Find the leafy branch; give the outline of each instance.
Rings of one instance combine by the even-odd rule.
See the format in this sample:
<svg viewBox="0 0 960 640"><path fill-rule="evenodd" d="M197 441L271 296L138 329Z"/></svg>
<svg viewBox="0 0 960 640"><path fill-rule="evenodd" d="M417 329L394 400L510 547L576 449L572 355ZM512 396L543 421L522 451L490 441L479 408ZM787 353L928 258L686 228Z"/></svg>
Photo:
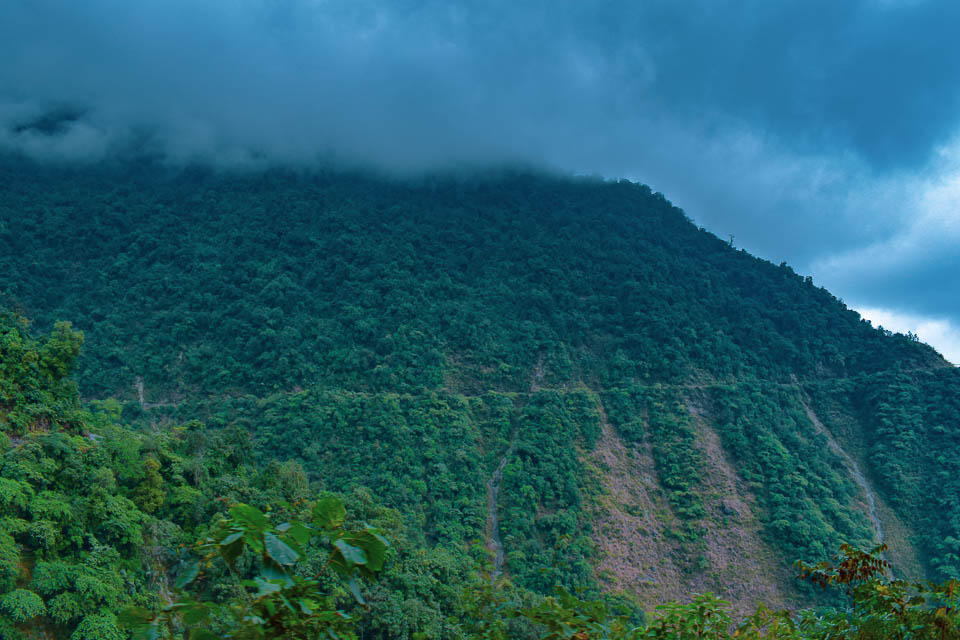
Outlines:
<svg viewBox="0 0 960 640"><path fill-rule="evenodd" d="M210 535L192 546L194 558L180 563L174 585L181 597L157 613L141 608L128 608L121 617L137 639L154 640L188 630L190 640L210 640L214 638L259 639L286 638L354 638L351 615L337 607L336 598L325 591L319 579L322 575L305 576L296 570L309 545L316 544L327 554L324 566L342 579L357 602L365 606L358 578L372 578L383 569L389 544L376 528L365 526L358 530L345 527L346 509L338 498L323 498L313 506L310 522L290 521L277 524L257 508L241 503L235 504ZM240 588L242 594L224 603L202 601L186 592L218 559L223 561ZM242 577L236 563L246 551L259 558L259 569Z"/></svg>

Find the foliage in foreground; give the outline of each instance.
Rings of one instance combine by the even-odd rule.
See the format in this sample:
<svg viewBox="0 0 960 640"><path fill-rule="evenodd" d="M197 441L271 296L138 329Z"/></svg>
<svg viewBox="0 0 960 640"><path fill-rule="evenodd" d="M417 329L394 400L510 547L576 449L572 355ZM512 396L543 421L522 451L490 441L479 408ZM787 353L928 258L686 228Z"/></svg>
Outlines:
<svg viewBox="0 0 960 640"><path fill-rule="evenodd" d="M211 638L286 639L328 637L355 638L351 616L337 606L336 598L326 591L322 582L322 570L313 575L305 575L295 567L309 545L318 543L327 556L324 566L343 579L358 603L365 604L357 576L372 577L383 568L389 544L375 528L367 526L359 530L345 529L346 509L339 499L327 498L316 502L312 509L310 522L290 521L275 525L268 516L250 505L236 504L208 537L198 542L192 549L197 559L181 563L175 586L182 589L194 582L205 568L211 567L215 561L222 561L229 570L228 576L238 594L225 602L202 602L187 592L155 614L144 608L131 608L124 613L124 621L136 632L135 637L146 639L173 637L185 632L191 640L206 640ZM245 572L238 564L245 552L259 557L257 564L248 564Z"/></svg>
<svg viewBox="0 0 960 640"><path fill-rule="evenodd" d="M755 613L737 624L731 617L728 603L709 593L695 595L689 603L672 602L658 607L655 616L645 625L632 625L628 616L616 614L603 600L583 601L559 586L554 594L533 607L513 607L499 599L495 590L488 591L484 597L497 605L485 608L504 617L521 617L535 624L540 640L872 640L949 640L960 638L960 581L920 584L890 578L890 564L882 558L887 546L881 545L867 552L843 544L834 561L808 565L799 561L800 578L822 587L840 589L845 597L844 606L796 611L773 611L760 604ZM509 638L494 621L488 621L467 637L478 640L499 640Z"/></svg>
<svg viewBox="0 0 960 640"><path fill-rule="evenodd" d="M839 588L847 599L846 606L798 611L773 611L760 604L754 614L735 625L727 603L710 593L695 595L690 603L673 602L660 606L648 624L637 625L627 613L614 611L605 600L583 600L557 585L554 594L530 605L511 602L509 584L482 572L464 593L469 617L459 622L460 637L475 640L505 640L513 637L510 620L521 619L539 640L876 640L950 640L960 636L960 582L920 584L889 578L891 566L884 558L885 544L865 552L843 544L834 561L809 565L798 561L799 577L823 588ZM339 499L325 499L314 504L310 524L296 521L275 525L259 510L244 504L235 505L210 536L192 548L199 559L182 563L176 586L184 590L178 599L155 614L143 608L129 608L122 617L137 639L184 638L195 640L218 638L266 639L271 638L357 638L355 620L339 608L317 577L304 576L297 566L306 545L318 539L328 555L326 565L347 582L356 600L364 605L356 575L372 578L383 569L389 544L377 531L368 527L354 532L343 527L347 513ZM185 590L216 560L225 562L238 588L235 597L221 602L197 600ZM237 561L247 550L260 556L259 566L248 565L245 577L237 572ZM21 607L42 607L42 601L31 603L27 597Z"/></svg>
<svg viewBox="0 0 960 640"><path fill-rule="evenodd" d="M809 565L799 562L800 578L824 588L839 588L846 598L846 606L797 611L773 611L760 604L755 613L737 624L730 615L729 603L709 593L695 595L690 603L674 602L659 606L648 624L641 624L602 600L582 600L559 585L552 595L532 604L513 601L514 592L506 580L491 580L489 573L479 573L473 585L463 591L470 617L459 621L459 637L471 640L503 640L518 637L513 620L523 621L524 636L545 640L952 640L960 636L960 582L918 584L890 578L890 565L883 558L884 544L866 553L844 544L833 561ZM197 543L205 564L217 556L232 564L246 543L263 554L261 573L252 579L242 580L242 595L223 603L200 602L185 595L155 616L143 610L130 610L125 617L141 638L188 637L192 640L215 638L356 638L354 619L336 608L317 581L301 577L294 568L298 545L317 535L330 547L329 565L355 585L355 573L372 577L382 568L387 541L369 530L357 533L343 530L342 503L327 500L316 505L313 526L295 522L274 527L260 512L243 505L235 506L215 537ZM199 569L194 565L183 585L195 579ZM362 597L354 585L354 595L362 603Z"/></svg>
<svg viewBox="0 0 960 640"><path fill-rule="evenodd" d="M597 640L770 638L784 640L950 639L960 637L960 583L920 584L891 579L882 546L865 553L844 545L834 563L800 565L801 577L813 584L842 591L845 606L793 612L775 612L763 608L734 628L727 603L708 593L661 607L645 625L607 599L586 599L557 580L553 595L546 597L484 576L469 578L469 558L407 541L400 516L385 515L361 500L350 504L399 542L391 552L379 530L347 517L347 509L337 497L312 498L309 482L296 466L278 465L262 475L242 463L242 448L196 424L140 435L119 425L117 407L107 402L85 408L67 376L83 337L63 323L45 343L32 340L19 319L0 316L0 420L4 432L0 448L0 636L7 638L62 637L74 640L124 640L130 629L146 637L224 638L403 637L419 638ZM387 585L368 584L364 595L356 579L378 577ZM448 620L438 625L434 612L445 612ZM117 613L123 611L127 630L118 626Z"/></svg>

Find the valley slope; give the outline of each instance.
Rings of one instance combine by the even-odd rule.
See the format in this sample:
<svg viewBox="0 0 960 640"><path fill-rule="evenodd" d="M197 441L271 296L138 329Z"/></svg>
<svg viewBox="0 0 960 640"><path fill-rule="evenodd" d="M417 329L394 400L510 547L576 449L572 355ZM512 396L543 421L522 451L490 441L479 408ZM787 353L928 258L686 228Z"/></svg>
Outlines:
<svg viewBox="0 0 960 640"><path fill-rule="evenodd" d="M147 163L131 169L48 168L8 159L0 167L0 304L48 330L55 320L68 320L87 337L76 371L81 395L90 400L116 399L123 421L153 433L199 418L203 431L249 438L250 466L274 476L297 466L314 488L347 493L371 488L383 506L399 509L417 549L452 549L459 560L482 555L470 542L503 547L502 569L518 586L545 594L555 584L635 598L643 608L696 591L715 590L745 612L758 600L784 605L808 604L818 596L793 584L792 561L824 559L844 541L864 547L884 536L890 558L910 577L960 577L960 379L957 371L925 344L873 328L834 296L788 267L757 259L691 223L684 213L643 185L518 172L394 181L359 174L275 172L240 174L168 169ZM172 465L160 464L163 481L200 487Z"/></svg>

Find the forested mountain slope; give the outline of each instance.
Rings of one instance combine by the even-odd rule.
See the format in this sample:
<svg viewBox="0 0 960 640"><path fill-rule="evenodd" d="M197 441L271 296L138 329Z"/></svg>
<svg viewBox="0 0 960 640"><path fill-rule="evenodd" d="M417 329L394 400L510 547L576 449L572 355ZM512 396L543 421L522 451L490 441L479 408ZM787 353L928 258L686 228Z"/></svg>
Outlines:
<svg viewBox="0 0 960 640"><path fill-rule="evenodd" d="M785 266L761 261L698 228L663 197L638 184L509 172L392 182L358 174L275 172L224 175L205 170L171 170L145 163L132 169L45 168L10 159L0 169L0 303L45 329L66 319L87 336L76 374L83 397L118 400L123 419L151 433L197 418L204 433L250 438L250 468L269 477L297 462L314 485L342 493L372 488L384 506L402 511L413 547L447 550L453 567L471 557L470 541L492 541L491 522L497 521L505 572L517 586L545 594L555 583L634 596L644 608L695 590L714 590L747 607L760 598L787 605L812 599L792 583L791 561L822 559L844 541L864 546L883 534L898 562L915 576L960 577L960 380L956 371L925 344L874 329L825 290ZM421 604L423 619L439 625L442 597L406 583L400 591ZM158 456L163 481L212 492Z"/></svg>

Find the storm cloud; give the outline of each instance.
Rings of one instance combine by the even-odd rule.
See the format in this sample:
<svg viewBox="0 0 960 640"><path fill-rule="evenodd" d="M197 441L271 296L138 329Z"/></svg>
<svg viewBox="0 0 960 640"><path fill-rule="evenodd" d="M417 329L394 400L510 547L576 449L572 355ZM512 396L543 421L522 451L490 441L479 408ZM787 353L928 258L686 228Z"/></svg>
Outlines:
<svg viewBox="0 0 960 640"><path fill-rule="evenodd" d="M960 263L958 129L960 122L960 3L928 1L678 2L422 2L370 0L87 0L81 3L49 0L7 0L0 9L0 147L55 161L92 162L134 149L151 151L173 163L206 162L232 167L343 162L402 174L518 162L564 171L637 179L663 192L699 224L766 258L790 262L855 305L960 326Z"/></svg>

